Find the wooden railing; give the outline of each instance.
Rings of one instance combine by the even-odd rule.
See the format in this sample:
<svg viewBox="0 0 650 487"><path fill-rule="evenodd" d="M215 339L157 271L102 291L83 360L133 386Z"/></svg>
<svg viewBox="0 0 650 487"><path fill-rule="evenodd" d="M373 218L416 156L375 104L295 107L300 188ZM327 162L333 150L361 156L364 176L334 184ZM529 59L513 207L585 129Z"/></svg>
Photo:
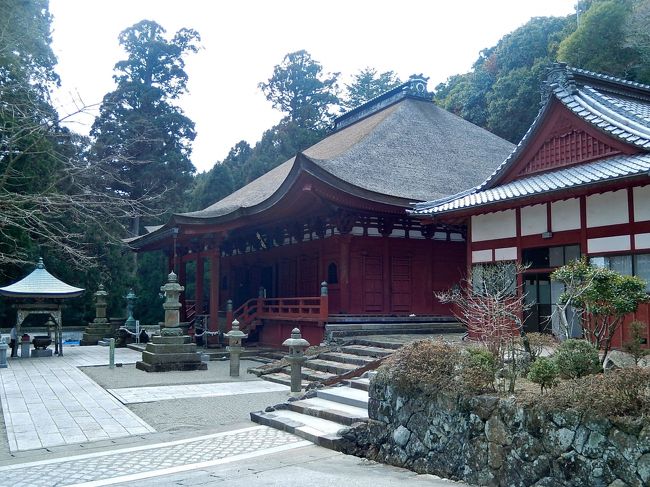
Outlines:
<svg viewBox="0 0 650 487"><path fill-rule="evenodd" d="M323 323L327 320L329 312L328 307L327 283L321 283L321 296L315 297L269 298L261 297L250 299L233 312L230 305L225 316L229 328L234 318L240 322L240 330L247 332L254 330L260 320L302 321Z"/></svg>

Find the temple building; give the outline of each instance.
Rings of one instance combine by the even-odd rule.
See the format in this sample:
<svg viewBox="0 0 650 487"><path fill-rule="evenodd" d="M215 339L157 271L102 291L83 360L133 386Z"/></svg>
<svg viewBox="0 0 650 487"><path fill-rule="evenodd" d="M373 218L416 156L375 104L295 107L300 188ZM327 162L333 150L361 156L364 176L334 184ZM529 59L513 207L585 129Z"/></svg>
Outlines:
<svg viewBox="0 0 650 487"><path fill-rule="evenodd" d="M435 226L446 225L467 228L467 265L512 261L528 264L523 281L526 297L533 305L525 320L525 330L542 331L552 326L548 318L561 292L561 285L550 281L550 272L572 259L586 255L593 264L640 277L650 282L650 86L556 64L550 70L543 91L543 106L533 124L509 157L481 184L458 194L417 205L413 213ZM629 316L627 323L634 318L649 324L649 305L641 305L635 316ZM618 346L629 338L629 329L621 326L613 342Z"/></svg>
<svg viewBox="0 0 650 487"><path fill-rule="evenodd" d="M426 88L426 80L413 76L409 81L338 118L333 133L251 183L201 211L173 215L167 223L128 242L136 252L164 250L184 286L190 264L193 276L193 292L184 297L184 320L203 314L209 315L209 329L216 330L224 313L238 318L244 331L256 334L261 343L279 345L299 325L305 338L316 345L324 338L324 324L349 319L372 321L378 318L440 320L451 317L450 309L436 300L433 293L456 284L467 267L464 220L421 225L419 219L406 214L412 204L453 194L482 182L515 147L508 142L436 106Z"/></svg>

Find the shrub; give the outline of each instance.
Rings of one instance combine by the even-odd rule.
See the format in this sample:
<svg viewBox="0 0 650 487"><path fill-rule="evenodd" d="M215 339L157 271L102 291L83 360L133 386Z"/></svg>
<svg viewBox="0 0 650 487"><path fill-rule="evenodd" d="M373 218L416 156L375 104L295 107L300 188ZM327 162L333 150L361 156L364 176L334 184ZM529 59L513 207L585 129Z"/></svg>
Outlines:
<svg viewBox="0 0 650 487"><path fill-rule="evenodd" d="M535 383L540 384L542 394L546 388L547 389L556 385L558 381L558 369L554 360L546 357L539 357L531 366L528 375L528 379Z"/></svg>
<svg viewBox="0 0 650 487"><path fill-rule="evenodd" d="M380 369L380 373L397 388L405 392L418 391L452 390L455 372L459 365L459 352L457 348L443 341L421 340L406 345L393 354Z"/></svg>
<svg viewBox="0 0 650 487"><path fill-rule="evenodd" d="M613 370L603 374L591 375L572 381L562 382L541 398L539 403L544 409L557 410L573 409L594 416L602 417L639 416L650 416L650 369L646 368L632 367Z"/></svg>
<svg viewBox="0 0 650 487"><path fill-rule="evenodd" d="M461 362L460 381L460 386L465 393L478 394L487 391L493 391L495 376L497 369L497 361L495 355L485 348L476 347L472 347L467 349Z"/></svg>
<svg viewBox="0 0 650 487"><path fill-rule="evenodd" d="M553 335L546 333L531 332L526 334L521 338L522 344L525 350L524 341L528 341L529 352L531 355L531 360L534 361L539 357L540 357L544 349L554 349L558 344L557 340Z"/></svg>
<svg viewBox="0 0 650 487"><path fill-rule="evenodd" d="M576 339L568 339L560 344L554 356L560 377L567 379L574 379L599 372L601 368L597 349L587 341Z"/></svg>
<svg viewBox="0 0 650 487"><path fill-rule="evenodd" d="M630 339L623 344L623 349L633 357L636 365L638 365L640 359L650 352L648 350L641 347L647 340L646 334L647 324L639 321L633 321L630 325L630 331L631 335Z"/></svg>

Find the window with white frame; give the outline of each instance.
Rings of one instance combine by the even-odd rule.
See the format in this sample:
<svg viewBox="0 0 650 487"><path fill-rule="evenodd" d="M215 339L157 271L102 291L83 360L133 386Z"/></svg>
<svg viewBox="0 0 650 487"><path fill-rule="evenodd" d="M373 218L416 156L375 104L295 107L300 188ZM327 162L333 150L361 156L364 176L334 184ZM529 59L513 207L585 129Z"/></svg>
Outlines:
<svg viewBox="0 0 650 487"><path fill-rule="evenodd" d="M632 275L637 276L646 281L646 291L650 292L650 254L638 254L632 255L628 254L626 255L604 256L590 257L590 263L595 266L609 269L617 272L623 275Z"/></svg>

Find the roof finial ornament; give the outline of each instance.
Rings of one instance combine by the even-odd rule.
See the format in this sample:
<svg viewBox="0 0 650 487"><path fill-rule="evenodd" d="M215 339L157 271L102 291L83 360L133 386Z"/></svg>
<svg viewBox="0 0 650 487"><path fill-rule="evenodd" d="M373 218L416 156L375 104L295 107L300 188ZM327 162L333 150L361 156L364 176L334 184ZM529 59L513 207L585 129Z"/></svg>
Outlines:
<svg viewBox="0 0 650 487"><path fill-rule="evenodd" d="M38 262L36 266L37 269L45 269L44 262L42 257L39 257Z"/></svg>
<svg viewBox="0 0 650 487"><path fill-rule="evenodd" d="M555 88L563 88L571 94L574 94L576 90L574 79L566 63L558 62L552 64L547 68L546 79L541 84L540 90L541 94L541 102L542 106L545 105Z"/></svg>
<svg viewBox="0 0 650 487"><path fill-rule="evenodd" d="M427 83L429 79L421 73L419 74L414 74L409 77L408 83L405 89L409 95L413 95L418 97L427 98L431 98L431 94L427 90Z"/></svg>

